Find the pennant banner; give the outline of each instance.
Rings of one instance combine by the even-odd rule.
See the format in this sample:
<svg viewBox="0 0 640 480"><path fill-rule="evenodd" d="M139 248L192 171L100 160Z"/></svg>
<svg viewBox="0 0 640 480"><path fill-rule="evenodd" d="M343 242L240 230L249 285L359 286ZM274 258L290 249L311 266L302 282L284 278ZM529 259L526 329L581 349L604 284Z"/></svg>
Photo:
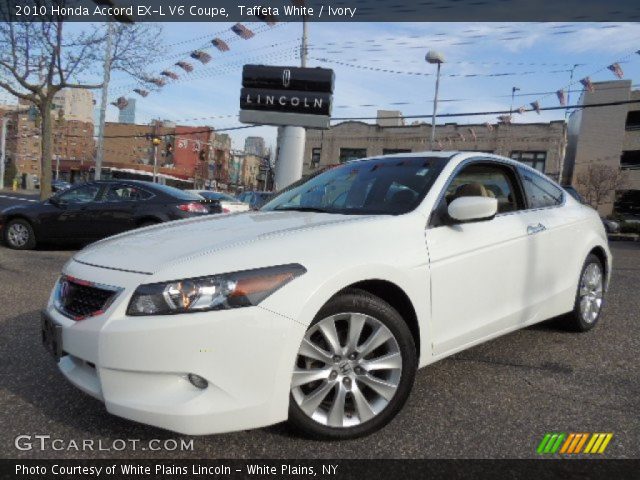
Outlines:
<svg viewBox="0 0 640 480"><path fill-rule="evenodd" d="M216 38L211 41L214 46L220 51L225 52L231 50L226 42L219 38Z"/></svg>
<svg viewBox="0 0 640 480"><path fill-rule="evenodd" d="M179 78L179 76L175 73L171 71L167 70L165 70L161 72L161 75L165 76L174 80L178 80Z"/></svg>
<svg viewBox="0 0 640 480"><path fill-rule="evenodd" d="M235 25L231 27L232 31L239 36L244 39L249 39L253 37L254 33L249 29L240 23L236 23Z"/></svg>
<svg viewBox="0 0 640 480"><path fill-rule="evenodd" d="M539 101L536 100L530 104L534 110L535 110L537 114L540 114L540 105Z"/></svg>
<svg viewBox="0 0 640 480"><path fill-rule="evenodd" d="M212 59L211 55L201 50L196 50L191 53L190 56L192 58L199 61L204 64L208 63Z"/></svg>
<svg viewBox="0 0 640 480"><path fill-rule="evenodd" d="M562 89L558 90L557 89L556 93L558 100L561 106L566 106L567 103L565 91Z"/></svg>
<svg viewBox="0 0 640 480"><path fill-rule="evenodd" d="M619 64L618 63L614 63L610 65L607 68L614 73L614 74L618 79L622 79L624 76L624 74Z"/></svg>
<svg viewBox="0 0 640 480"><path fill-rule="evenodd" d="M588 92L592 93L596 90L595 89L591 81L590 77L586 77L580 80L580 82Z"/></svg>
<svg viewBox="0 0 640 480"><path fill-rule="evenodd" d="M183 61L178 61L180 62L176 62L175 65L181 68L185 71L188 72L192 72L194 68L190 63Z"/></svg>

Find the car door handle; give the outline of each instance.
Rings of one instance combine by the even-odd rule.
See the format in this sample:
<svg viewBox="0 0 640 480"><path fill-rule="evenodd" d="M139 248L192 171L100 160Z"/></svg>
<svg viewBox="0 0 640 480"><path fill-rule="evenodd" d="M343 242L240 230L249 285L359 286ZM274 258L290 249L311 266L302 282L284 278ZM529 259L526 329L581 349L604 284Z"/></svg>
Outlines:
<svg viewBox="0 0 640 480"><path fill-rule="evenodd" d="M530 235L536 234L546 230L546 228L543 224L539 223L536 225L528 225L527 228L527 234Z"/></svg>

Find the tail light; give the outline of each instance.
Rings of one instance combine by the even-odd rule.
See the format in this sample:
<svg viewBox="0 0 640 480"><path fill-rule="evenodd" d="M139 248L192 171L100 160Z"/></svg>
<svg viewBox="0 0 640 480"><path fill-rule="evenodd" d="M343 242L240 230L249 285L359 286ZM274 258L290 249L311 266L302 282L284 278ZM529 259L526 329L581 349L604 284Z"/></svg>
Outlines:
<svg viewBox="0 0 640 480"><path fill-rule="evenodd" d="M231 210L225 207L222 207L222 213L231 213Z"/></svg>
<svg viewBox="0 0 640 480"><path fill-rule="evenodd" d="M208 213L209 211L207 207L197 202L189 202L191 203L177 205L177 208L183 211L193 213Z"/></svg>

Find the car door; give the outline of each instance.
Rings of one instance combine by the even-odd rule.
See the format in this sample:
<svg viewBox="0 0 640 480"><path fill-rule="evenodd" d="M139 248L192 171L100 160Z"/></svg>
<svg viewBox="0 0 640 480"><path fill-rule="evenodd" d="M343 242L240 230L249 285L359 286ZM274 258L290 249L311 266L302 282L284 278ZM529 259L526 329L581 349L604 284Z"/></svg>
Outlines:
<svg viewBox="0 0 640 480"><path fill-rule="evenodd" d="M89 207L91 217L95 222L94 227L97 233L101 238L117 234L132 229L136 227L136 219L137 209L141 202L149 198L152 195L136 186L122 183L114 183L107 186L99 201Z"/></svg>
<svg viewBox="0 0 640 480"><path fill-rule="evenodd" d="M92 225L87 213L87 209L97 198L101 188L99 184L90 183L69 189L54 197L50 201L56 208L50 212L43 218L41 218L41 228L44 234L47 238L58 239L83 239L92 238L91 229Z"/></svg>
<svg viewBox="0 0 640 480"><path fill-rule="evenodd" d="M527 202L527 208L523 215L526 221L528 235L530 239L530 254L535 260L531 274L529 296L531 303L535 305L544 318L562 313L572 306L565 301L568 297L571 303L575 295L574 287L583 259L575 260L574 239L579 237L580 231L579 221L582 217L579 205L574 208L566 206L565 193L562 188L531 169L524 167L518 167L519 172Z"/></svg>
<svg viewBox="0 0 640 480"><path fill-rule="evenodd" d="M480 159L465 162L456 169L444 190L432 216L426 234L430 267L433 353L437 355L456 350L505 330L526 323L529 313L527 297L534 260L529 255L529 238L524 220L520 214L524 208L524 199L515 167L510 164ZM492 220L454 224L445 213L450 201L462 196L478 196L495 197L498 201L498 212Z"/></svg>

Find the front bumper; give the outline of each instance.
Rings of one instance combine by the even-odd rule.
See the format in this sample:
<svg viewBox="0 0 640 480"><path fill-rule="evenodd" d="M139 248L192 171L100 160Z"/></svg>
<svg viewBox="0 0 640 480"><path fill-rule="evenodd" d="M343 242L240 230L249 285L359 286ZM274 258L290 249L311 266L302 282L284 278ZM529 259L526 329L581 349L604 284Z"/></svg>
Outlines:
<svg viewBox="0 0 640 480"><path fill-rule="evenodd" d="M287 419L291 374L297 351L305 329L293 320L258 307L170 316L128 317L123 313L129 300L125 290L105 314L76 322L62 315L50 304L46 310L53 321L62 326L62 346L64 353L58 368L73 385L103 402L110 413L139 422L185 434L211 434L260 427ZM186 378L190 372L205 378L210 383L206 389L197 389Z"/></svg>

